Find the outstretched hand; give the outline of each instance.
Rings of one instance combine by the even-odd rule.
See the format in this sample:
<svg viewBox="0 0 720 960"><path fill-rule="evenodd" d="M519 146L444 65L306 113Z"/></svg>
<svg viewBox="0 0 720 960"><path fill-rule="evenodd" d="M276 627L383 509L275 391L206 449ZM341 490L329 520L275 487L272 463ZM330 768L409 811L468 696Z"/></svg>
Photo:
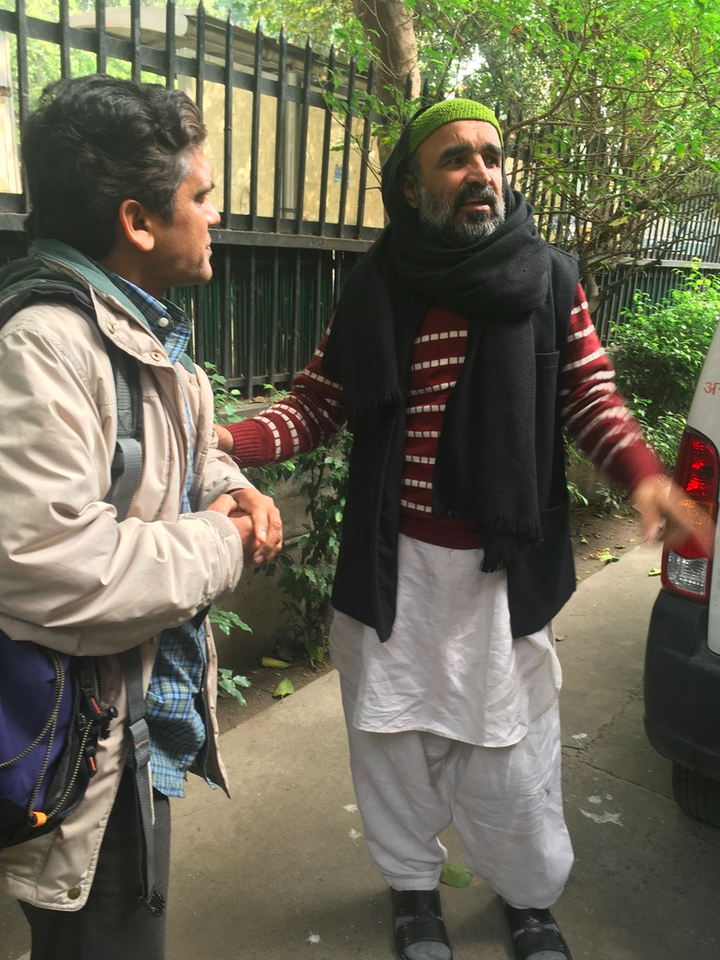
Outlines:
<svg viewBox="0 0 720 960"><path fill-rule="evenodd" d="M671 549L677 549L690 538L698 548L707 554L711 551L715 533L715 523L705 506L692 498L675 482L663 476L657 475L646 478L638 484L633 494L633 505L640 515L647 541L654 542L660 540Z"/></svg>

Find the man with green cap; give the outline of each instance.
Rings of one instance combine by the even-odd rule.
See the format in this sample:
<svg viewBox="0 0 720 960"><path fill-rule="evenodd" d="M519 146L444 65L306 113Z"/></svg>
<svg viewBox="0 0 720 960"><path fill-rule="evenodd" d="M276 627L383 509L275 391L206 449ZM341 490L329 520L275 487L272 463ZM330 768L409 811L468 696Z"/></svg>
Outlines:
<svg viewBox="0 0 720 960"><path fill-rule="evenodd" d="M664 518L678 520L661 467L614 388L612 369L592 327L575 260L541 240L529 205L504 177L502 131L491 109L459 98L422 110L408 124L383 170L383 197L390 224L349 276L328 332L288 396L256 418L218 429L220 444L244 466L286 459L323 443L347 420L354 435L341 545L333 596L332 658L341 675L353 777L370 854L391 888L396 949L402 960L451 960L452 952L441 912L438 883L446 852L437 835L452 822L460 836L467 865L496 891L508 920L516 960L566 960L571 954L549 909L561 894L574 858L562 811L558 694L562 680L550 622L575 588L561 426L565 425L594 460L632 492L650 537L656 536Z"/></svg>

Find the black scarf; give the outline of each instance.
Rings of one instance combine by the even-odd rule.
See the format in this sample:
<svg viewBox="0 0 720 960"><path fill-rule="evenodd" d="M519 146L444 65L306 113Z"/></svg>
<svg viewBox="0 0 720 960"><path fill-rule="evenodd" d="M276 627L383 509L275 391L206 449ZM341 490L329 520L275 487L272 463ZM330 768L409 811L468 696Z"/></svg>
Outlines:
<svg viewBox="0 0 720 960"><path fill-rule="evenodd" d="M537 232L531 206L504 181L505 222L486 239L465 247L452 247L428 236L419 226L417 211L407 204L399 184L407 156L408 125L383 169L383 198L391 223L350 274L341 295L323 360L323 372L342 384L351 429L369 429L380 421L383 408L405 404L411 348L430 303L438 300L463 314L469 321L467 353L458 382L450 394L438 446L433 481L435 513L477 521L485 547L484 571L503 568L516 553L529 548L542 537L538 497L535 446L536 404L533 314L548 297L550 269L548 248Z"/></svg>

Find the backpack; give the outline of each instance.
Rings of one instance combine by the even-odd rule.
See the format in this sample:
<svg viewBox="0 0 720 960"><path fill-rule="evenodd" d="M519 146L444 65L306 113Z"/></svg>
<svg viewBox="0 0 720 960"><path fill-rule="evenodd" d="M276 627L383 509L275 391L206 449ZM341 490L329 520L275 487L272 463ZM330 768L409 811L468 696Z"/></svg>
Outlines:
<svg viewBox="0 0 720 960"><path fill-rule="evenodd" d="M91 779L97 772L96 756L98 740L109 735L109 723L118 715L115 706L106 707L100 702L97 659L90 657L70 656L31 642L16 642L0 630L0 848L16 845L54 830L77 809ZM137 370L123 353L107 343L115 379L118 424L116 446L111 471L111 487L104 499L115 506L120 520L126 518L142 469L142 407ZM130 760L135 771L143 844L143 899L154 914L161 913L165 902L155 891L152 849L152 806L149 770L148 730L144 715L144 694L140 656L137 648L123 654L131 739L134 745ZM19 310L38 301L71 304L94 320L95 311L87 290L61 277L56 279L43 279L0 304L0 327Z"/></svg>
<svg viewBox="0 0 720 960"><path fill-rule="evenodd" d="M15 845L53 830L76 809L97 769L95 759L98 737L109 735L109 722L118 714L114 706L104 708L100 702L96 664L92 658L72 657L30 642L17 643L0 630L0 661L2 698L0 709L0 848Z"/></svg>

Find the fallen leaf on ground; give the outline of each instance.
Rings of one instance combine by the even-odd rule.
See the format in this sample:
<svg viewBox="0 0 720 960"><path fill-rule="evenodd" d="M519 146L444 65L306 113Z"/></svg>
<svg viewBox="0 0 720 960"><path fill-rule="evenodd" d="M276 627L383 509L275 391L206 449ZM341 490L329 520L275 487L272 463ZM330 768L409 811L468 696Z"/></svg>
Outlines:
<svg viewBox="0 0 720 960"><path fill-rule="evenodd" d="M579 807L581 814L599 824L611 823L622 827L623 825L620 819L621 818L621 814L610 813L596 814L586 811Z"/></svg>
<svg viewBox="0 0 720 960"><path fill-rule="evenodd" d="M261 663L263 667L272 668L276 668L283 669L288 668L293 665L288 662L281 660L268 657L262 657Z"/></svg>
<svg viewBox="0 0 720 960"><path fill-rule="evenodd" d="M294 693L294 687L292 683L289 679L282 679L273 693L273 697L278 698L283 698Z"/></svg>
<svg viewBox="0 0 720 960"><path fill-rule="evenodd" d="M446 863L442 869L440 877L441 882L456 888L464 888L468 886L472 879L472 873L468 868L458 864L452 863Z"/></svg>
<svg viewBox="0 0 720 960"><path fill-rule="evenodd" d="M609 563L616 562L620 559L608 550L597 553L597 559L605 564Z"/></svg>

